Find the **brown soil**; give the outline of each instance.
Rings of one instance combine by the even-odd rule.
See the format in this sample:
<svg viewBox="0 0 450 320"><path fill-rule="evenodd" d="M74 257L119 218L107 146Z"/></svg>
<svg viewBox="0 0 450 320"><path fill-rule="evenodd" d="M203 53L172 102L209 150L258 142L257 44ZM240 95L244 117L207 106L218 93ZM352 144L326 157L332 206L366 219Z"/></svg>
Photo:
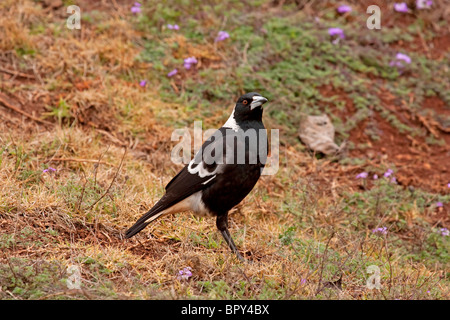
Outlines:
<svg viewBox="0 0 450 320"><path fill-rule="evenodd" d="M450 132L445 132L446 128L432 117L431 110L440 115L450 113L450 109L446 107L444 102L437 97L425 98L423 105L424 114L411 114L405 106L397 106L393 95L386 91L379 94L383 107L394 113L401 122L412 128L419 128L425 134L433 134L437 140L442 139L447 143L443 145L428 145L423 137L413 137L406 132L402 133L394 127L377 112L373 111L371 117L361 123L349 133L349 139L356 147L349 151L349 156L362 159L367 159L368 163L376 167L384 167L392 163L397 170L395 173L398 183L406 187L410 186L436 192L444 193L448 191L447 183L449 182L450 172ZM347 107L343 110L339 110L330 106L333 114L337 116L345 123L356 111L352 101L347 96L345 92L329 87L318 88L323 96L328 97L338 95ZM367 129L376 132L380 139L374 141L367 133ZM358 148L359 145L367 145L364 149Z"/></svg>
<svg viewBox="0 0 450 320"><path fill-rule="evenodd" d="M450 34L446 33L443 33L431 40L424 40L423 36L417 36L413 41L409 42L400 41L391 44L391 47L399 50L403 50L420 53L425 55L429 58L436 60L440 60L447 59L450 51Z"/></svg>

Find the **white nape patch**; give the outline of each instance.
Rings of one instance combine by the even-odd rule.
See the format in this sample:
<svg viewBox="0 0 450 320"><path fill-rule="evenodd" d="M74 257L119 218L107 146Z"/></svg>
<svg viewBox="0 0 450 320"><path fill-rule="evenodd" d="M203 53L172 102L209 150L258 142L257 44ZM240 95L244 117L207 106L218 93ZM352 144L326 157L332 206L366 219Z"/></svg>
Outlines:
<svg viewBox="0 0 450 320"><path fill-rule="evenodd" d="M235 110L233 108L233 111L229 118L225 123L223 126L223 127L227 128L231 128L232 130L236 132L239 131L240 128L236 121L234 117Z"/></svg>
<svg viewBox="0 0 450 320"><path fill-rule="evenodd" d="M216 176L215 174L214 176L201 184L205 185L215 178Z"/></svg>
<svg viewBox="0 0 450 320"><path fill-rule="evenodd" d="M156 219L162 215L188 211L191 210L196 214L202 216L212 215L210 211L206 207L202 200L202 191L199 191L170 207L149 218L144 222L150 222Z"/></svg>

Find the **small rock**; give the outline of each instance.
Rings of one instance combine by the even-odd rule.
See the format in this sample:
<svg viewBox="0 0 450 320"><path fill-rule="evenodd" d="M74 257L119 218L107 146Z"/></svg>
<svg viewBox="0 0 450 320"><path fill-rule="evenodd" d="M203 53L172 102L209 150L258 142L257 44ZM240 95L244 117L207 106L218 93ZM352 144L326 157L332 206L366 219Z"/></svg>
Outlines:
<svg viewBox="0 0 450 320"><path fill-rule="evenodd" d="M341 149L334 141L335 129L328 116L324 114L319 116L313 116L303 115L300 121L299 134L301 140L306 146L312 150L317 152L321 152L326 155L334 154L340 151Z"/></svg>

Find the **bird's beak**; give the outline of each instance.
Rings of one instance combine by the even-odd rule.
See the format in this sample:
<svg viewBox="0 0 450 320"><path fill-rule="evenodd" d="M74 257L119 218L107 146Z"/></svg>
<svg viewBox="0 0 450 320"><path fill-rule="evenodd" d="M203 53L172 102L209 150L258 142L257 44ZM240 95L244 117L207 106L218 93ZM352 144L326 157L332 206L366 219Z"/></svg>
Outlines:
<svg viewBox="0 0 450 320"><path fill-rule="evenodd" d="M254 95L253 100L250 105L250 109L253 110L254 108L262 106L262 105L268 101L268 99L264 97L260 96L255 96Z"/></svg>

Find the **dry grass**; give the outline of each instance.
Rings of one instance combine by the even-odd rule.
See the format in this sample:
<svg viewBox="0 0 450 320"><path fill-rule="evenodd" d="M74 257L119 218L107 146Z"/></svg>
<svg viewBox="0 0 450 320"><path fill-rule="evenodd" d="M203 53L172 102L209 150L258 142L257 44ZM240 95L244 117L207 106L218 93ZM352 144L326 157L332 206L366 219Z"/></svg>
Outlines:
<svg viewBox="0 0 450 320"><path fill-rule="evenodd" d="M319 190L320 184L308 182L312 192L304 205L307 217L315 222L285 240L287 227L296 225L297 216L280 214L280 205L290 196L276 177L265 177L255 190L231 215L231 232L251 263L239 265L217 232L213 219L196 218L188 214L180 214L157 221L134 239L125 241L122 232L160 197L175 168L162 168L162 175L156 175L159 164L153 165L129 154L125 156L123 170L117 171L124 149L113 145L107 146L102 143L101 136L76 128L58 129L53 131L22 135L11 134L1 142L11 156L2 156L0 196L2 215L2 234L11 242L4 249L8 259L21 258L31 262L50 261L59 265L61 278L67 278L63 269L69 265L78 265L82 271L84 291L75 295L80 298L184 298L188 297L227 298L249 298L253 297L282 299L323 297L344 299L367 298L418 298L431 288L439 288L441 273L416 263L408 267L403 264L401 255L391 257L388 265L385 251L390 244L387 239L346 231L349 217L331 209L339 205L338 195L346 189L342 186L336 187L336 199ZM365 268L371 264L382 266L384 292L368 290L365 284ZM176 280L177 271L188 266L192 268L193 276L188 282ZM36 298L49 294L69 298L65 288L52 287ZM106 164L72 161L52 161L52 158L70 158L100 160ZM336 291L327 287L327 283L338 280L342 275L343 288ZM56 174L40 174L46 164L56 168ZM115 181L106 197L90 208L108 188L115 177ZM38 176L23 177L23 166ZM263 201L267 187L271 190L270 201ZM42 151L48 145L54 145L50 153ZM305 175L304 171L295 173L299 179ZM6 281L3 285L7 293L9 285ZM31 157L23 161L23 154ZM392 279L388 276L393 268ZM390 291L387 286L396 288Z"/></svg>

